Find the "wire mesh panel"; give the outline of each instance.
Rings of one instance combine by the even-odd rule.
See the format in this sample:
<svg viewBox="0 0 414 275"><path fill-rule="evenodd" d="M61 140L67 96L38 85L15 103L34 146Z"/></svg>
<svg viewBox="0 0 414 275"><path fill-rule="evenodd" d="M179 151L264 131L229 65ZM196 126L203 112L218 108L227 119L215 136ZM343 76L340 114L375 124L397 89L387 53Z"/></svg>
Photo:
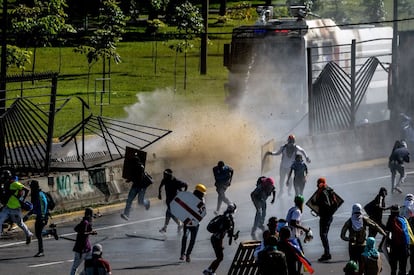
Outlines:
<svg viewBox="0 0 414 275"><path fill-rule="evenodd" d="M311 76L313 79L309 104L309 114L311 127L310 131L314 134L350 129L362 123L375 122L388 119L386 113L388 109L387 99L388 85L388 67L391 56L390 40L375 39L367 41L349 44L337 45L327 45L321 46L324 50L317 47L311 49L311 63L308 68L312 70Z"/></svg>
<svg viewBox="0 0 414 275"><path fill-rule="evenodd" d="M0 99L4 101L0 110L0 168L12 169L19 173L37 173L46 174L52 171L80 170L100 166L106 163L123 158L127 146L142 150L172 132L170 130L94 115L86 102L81 97L68 97L56 99L57 83L57 73L44 73L42 74L19 75L6 77L7 90L0 92ZM53 142L55 117L69 102L76 100L81 103L75 112L80 115L79 122L59 138L59 142Z"/></svg>

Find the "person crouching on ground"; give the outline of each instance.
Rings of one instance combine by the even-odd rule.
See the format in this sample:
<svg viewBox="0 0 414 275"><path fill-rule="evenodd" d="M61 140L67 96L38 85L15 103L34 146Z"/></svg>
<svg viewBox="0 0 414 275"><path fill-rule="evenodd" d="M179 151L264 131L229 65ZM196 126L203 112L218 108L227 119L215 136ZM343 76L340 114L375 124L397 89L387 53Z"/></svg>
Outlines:
<svg viewBox="0 0 414 275"><path fill-rule="evenodd" d="M86 259L85 262L84 273L83 271L82 275L96 275L94 274L103 275L110 275L112 274L111 269L111 267L108 261L102 257L103 249L102 245L100 244L96 244L92 249L92 254L91 258Z"/></svg>

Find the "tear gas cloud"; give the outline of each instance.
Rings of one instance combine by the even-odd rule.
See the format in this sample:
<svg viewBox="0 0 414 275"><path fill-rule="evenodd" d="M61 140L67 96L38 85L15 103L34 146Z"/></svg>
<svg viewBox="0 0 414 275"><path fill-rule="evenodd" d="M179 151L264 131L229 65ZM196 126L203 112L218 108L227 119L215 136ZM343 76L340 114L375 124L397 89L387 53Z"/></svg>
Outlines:
<svg viewBox="0 0 414 275"><path fill-rule="evenodd" d="M161 172L166 168L181 171L176 177L195 181L212 180L212 167L216 165L219 160L223 160L235 169L240 176L243 171L254 169L260 174L260 133L257 128L241 115L227 110L224 106L207 105L198 101L189 103L188 99L168 89L154 91L150 93L138 93L138 102L125 108L128 114L127 121L149 125L172 130L172 133L149 147L147 161L161 159L162 163L157 172Z"/></svg>

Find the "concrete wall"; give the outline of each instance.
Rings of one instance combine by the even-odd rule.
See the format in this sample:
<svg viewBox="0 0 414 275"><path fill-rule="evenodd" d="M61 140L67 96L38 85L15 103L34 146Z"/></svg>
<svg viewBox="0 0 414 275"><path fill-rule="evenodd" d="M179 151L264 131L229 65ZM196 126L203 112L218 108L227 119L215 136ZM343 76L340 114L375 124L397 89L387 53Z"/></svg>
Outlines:
<svg viewBox="0 0 414 275"><path fill-rule="evenodd" d="M388 157L394 142L399 137L392 132L389 121L359 127L351 131L338 132L315 136L297 137L297 143L307 150L312 160L312 167L333 166L357 161ZM123 201L127 196L130 186L122 177L122 160L109 166L82 171L70 172L48 175L50 177L38 178L42 190L51 192L57 203L56 211L64 211L76 209L94 204L105 204ZM147 160L146 168L154 178L155 182L147 191L148 197L156 197L162 176L162 171L176 161L166 157ZM196 167L197 162L193 161L195 166L190 169L195 175L206 171L211 172L209 167ZM173 173L180 175L185 173L177 168ZM286 141L276 141L276 149ZM22 179L23 184L29 179ZM193 177L201 180L202 177ZM207 182L212 180L203 179Z"/></svg>

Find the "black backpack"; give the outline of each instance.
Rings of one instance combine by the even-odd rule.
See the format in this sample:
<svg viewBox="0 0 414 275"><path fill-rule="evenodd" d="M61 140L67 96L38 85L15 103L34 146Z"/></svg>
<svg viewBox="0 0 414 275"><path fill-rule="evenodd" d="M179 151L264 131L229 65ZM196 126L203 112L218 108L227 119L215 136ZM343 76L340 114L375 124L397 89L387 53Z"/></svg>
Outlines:
<svg viewBox="0 0 414 275"><path fill-rule="evenodd" d="M258 255L258 260L257 264L258 264L259 273L265 275L286 275L288 274L288 270L286 258L285 254L281 251L264 249L264 250L259 252Z"/></svg>
<svg viewBox="0 0 414 275"><path fill-rule="evenodd" d="M224 232L230 228L230 224L229 217L225 215L218 215L211 220L207 226L207 230L211 233L217 233Z"/></svg>
<svg viewBox="0 0 414 275"><path fill-rule="evenodd" d="M146 172L144 172L143 177L143 186L146 188L153 184L153 178Z"/></svg>
<svg viewBox="0 0 414 275"><path fill-rule="evenodd" d="M48 210L54 210L54 209L56 205L56 204L53 198L49 192L43 192L45 195L47 202L47 206Z"/></svg>

